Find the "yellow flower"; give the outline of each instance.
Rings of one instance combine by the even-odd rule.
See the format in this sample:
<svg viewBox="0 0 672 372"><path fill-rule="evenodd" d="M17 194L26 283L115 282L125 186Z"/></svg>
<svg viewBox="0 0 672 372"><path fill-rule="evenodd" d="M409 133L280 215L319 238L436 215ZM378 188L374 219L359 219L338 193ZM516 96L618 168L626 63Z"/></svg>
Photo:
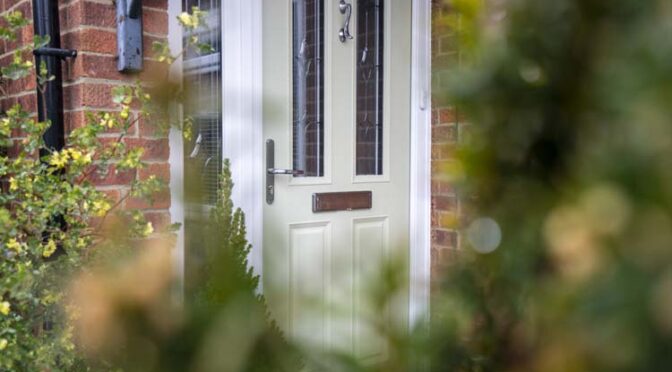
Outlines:
<svg viewBox="0 0 672 372"><path fill-rule="evenodd" d="M88 152L90 153L85 154L81 162L84 164L88 164L92 162L92 153Z"/></svg>
<svg viewBox="0 0 672 372"><path fill-rule="evenodd" d="M56 243L52 240L50 239L44 248L42 255L43 257L47 258L49 257L56 251L57 247Z"/></svg>
<svg viewBox="0 0 672 372"><path fill-rule="evenodd" d="M5 136L9 136L11 133L10 120L7 118L2 118L4 119L0 119L0 133Z"/></svg>
<svg viewBox="0 0 672 372"><path fill-rule="evenodd" d="M78 161L82 156L82 152L79 150L70 148L69 151L70 156L74 161Z"/></svg>
<svg viewBox="0 0 672 372"><path fill-rule="evenodd" d="M148 236L151 235L154 231L154 229L151 222L147 222L142 232L143 237L144 236Z"/></svg>
<svg viewBox="0 0 672 372"><path fill-rule="evenodd" d="M124 120L128 119L129 115L129 113L127 109L125 109L121 111L120 116L120 117Z"/></svg>
<svg viewBox="0 0 672 372"><path fill-rule="evenodd" d="M14 191L18 190L19 187L18 182L14 177L11 177L9 181L10 183L10 188L9 186L10 191Z"/></svg>
<svg viewBox="0 0 672 372"><path fill-rule="evenodd" d="M69 158L69 153L66 151L59 152L57 151L53 153L52 153L51 157L49 161L49 164L58 168L62 168L66 166L68 162Z"/></svg>
<svg viewBox="0 0 672 372"><path fill-rule="evenodd" d="M100 125L104 127L105 126L111 128L115 125L115 121L114 120L109 113L105 113L100 121Z"/></svg>
<svg viewBox="0 0 672 372"><path fill-rule="evenodd" d="M11 306L9 302L7 301L2 301L4 302L0 302L0 313L6 316L7 315L10 313Z"/></svg>
<svg viewBox="0 0 672 372"><path fill-rule="evenodd" d="M5 339L0 339L0 350L4 350L7 346L8 345L8 341Z"/></svg>
<svg viewBox="0 0 672 372"><path fill-rule="evenodd" d="M20 243L14 238L11 238L6 244L7 248L8 248L17 252L20 252L22 247Z"/></svg>
<svg viewBox="0 0 672 372"><path fill-rule="evenodd" d="M104 216L109 210L111 207L109 203L107 201L103 200L95 200L93 203L93 210L96 215L100 217Z"/></svg>
<svg viewBox="0 0 672 372"><path fill-rule="evenodd" d="M178 17L178 19L183 26L190 28L197 28L199 25L199 21L198 17L194 16L191 15L185 12L182 12Z"/></svg>

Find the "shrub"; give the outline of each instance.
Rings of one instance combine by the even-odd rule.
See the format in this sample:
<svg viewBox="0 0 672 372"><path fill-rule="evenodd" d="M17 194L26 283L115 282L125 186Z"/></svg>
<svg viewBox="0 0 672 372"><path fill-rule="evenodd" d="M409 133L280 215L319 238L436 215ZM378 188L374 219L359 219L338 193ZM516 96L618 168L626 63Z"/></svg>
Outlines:
<svg viewBox="0 0 672 372"><path fill-rule="evenodd" d="M87 354L91 365L97 368L121 368L128 371L296 371L301 370L300 354L284 337L270 316L263 297L258 292L258 280L247 260L251 247L246 239L244 216L241 210L235 208L230 198L233 185L226 160L216 204L198 232L204 237L202 244L189 249L203 250L206 264L202 268L202 280L192 286L193 290L180 307L172 298L171 287L176 278L170 267L170 247L163 242L154 243L130 256L117 256L115 260L107 260L90 273L83 274L74 281L70 298L74 306L81 309L81 316L73 322L78 343Z"/></svg>
<svg viewBox="0 0 672 372"><path fill-rule="evenodd" d="M30 110L17 104L5 111L0 119L0 144L7 150L0 157L0 178L3 182L0 197L0 248L2 252L0 263L0 370L43 370L71 368L77 360L70 327L63 309L63 288L68 277L83 267L96 246L105 245L107 228L113 224L125 226L127 238L142 238L154 233L154 229L139 210L120 210L121 202L128 197L149 198L164 187L164 182L155 176L139 180L137 171L145 167L142 148L127 147L124 139L131 128L140 120L153 123L163 131L172 125L181 127L188 136L188 126L170 119L166 104L180 97L178 85L166 83L160 86L138 82L132 85L113 88L114 109L107 112L86 112L86 124L71 131L63 150L46 147L42 136L51 124L47 121L38 121ZM17 48L10 63L0 69L0 78L5 82L31 78L32 71L37 69L38 94L45 95L45 86L53 80L47 73L46 65L36 66L29 60L32 50L48 44L47 38L35 37L34 43ZM95 179L110 172L128 172L134 176L127 191L116 201L95 187ZM0 27L0 38L4 42L16 41L18 31L30 23L18 10L4 14L5 26ZM205 14L194 8L191 14L182 14L179 21L188 30L200 27ZM169 65L176 59L164 43L155 43L159 60ZM186 47L201 50L208 48L192 36ZM117 136L111 141L103 141L98 135L111 132ZM70 316L77 316L76 309L70 309ZM19 140L13 139L18 133L24 137Z"/></svg>

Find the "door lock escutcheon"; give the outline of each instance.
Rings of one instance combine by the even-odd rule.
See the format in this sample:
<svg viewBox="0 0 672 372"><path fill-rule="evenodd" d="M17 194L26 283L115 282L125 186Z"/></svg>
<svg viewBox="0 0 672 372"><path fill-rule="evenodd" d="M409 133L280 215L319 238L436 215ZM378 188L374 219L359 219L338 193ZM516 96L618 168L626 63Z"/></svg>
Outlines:
<svg viewBox="0 0 672 372"><path fill-rule="evenodd" d="M268 139L266 142L266 202L271 205L274 201L275 191L275 175L281 175L300 176L305 174L304 170L284 169L275 168L274 145L274 140Z"/></svg>

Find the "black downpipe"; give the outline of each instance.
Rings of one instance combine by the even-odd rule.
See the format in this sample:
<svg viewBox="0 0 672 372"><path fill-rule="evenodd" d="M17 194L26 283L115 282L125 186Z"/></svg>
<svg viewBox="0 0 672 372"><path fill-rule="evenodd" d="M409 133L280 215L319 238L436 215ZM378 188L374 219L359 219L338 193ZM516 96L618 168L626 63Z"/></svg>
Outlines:
<svg viewBox="0 0 672 372"><path fill-rule="evenodd" d="M49 44L33 52L38 72L43 62L46 66L46 75L55 78L40 88L38 80L37 97L37 109L39 121L49 120L50 125L43 135L46 148L40 149L40 156L47 156L50 150L61 151L65 145L65 139L63 105L63 91L62 60L66 58L75 58L78 52L72 50L61 50L58 0L33 0L34 28L35 35L49 36ZM63 231L67 230L67 224L62 214L53 215L52 225L59 227ZM64 252L63 247L59 245L56 252L46 260L57 260ZM43 326L47 330L52 328L51 319L45 319ZM50 237L45 232L43 237L45 241Z"/></svg>
<svg viewBox="0 0 672 372"><path fill-rule="evenodd" d="M38 70L44 61L47 68L47 76L53 76L54 80L47 82L42 93L38 87L37 97L38 109L38 117L39 121L49 120L51 124L44 134L45 147L55 150L61 150L65 144L64 130L63 99L62 57L46 53L35 53L36 66ZM35 35L49 36L50 40L46 48L61 49L58 0L33 0L34 28ZM44 155L43 149L40 155Z"/></svg>

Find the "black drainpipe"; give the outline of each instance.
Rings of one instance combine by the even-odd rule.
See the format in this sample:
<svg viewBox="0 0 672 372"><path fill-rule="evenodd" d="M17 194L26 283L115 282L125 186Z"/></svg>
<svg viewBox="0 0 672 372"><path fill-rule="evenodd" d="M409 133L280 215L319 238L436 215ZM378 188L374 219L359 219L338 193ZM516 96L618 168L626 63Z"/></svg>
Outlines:
<svg viewBox="0 0 672 372"><path fill-rule="evenodd" d="M44 134L45 146L53 150L61 150L65 144L63 108L63 93L62 60L68 57L76 57L77 51L61 49L58 0L33 0L34 28L34 35L49 36L50 40L47 46L34 51L36 66L39 71L42 61L46 64L48 76L53 76L54 80L47 82L44 88L44 94L38 89L37 97L38 105L38 118L41 122L48 118L51 125Z"/></svg>
<svg viewBox="0 0 672 372"><path fill-rule="evenodd" d="M49 36L49 42L46 46L33 51L38 72L42 63L46 64L47 76L54 76L53 80L46 83L42 92L38 85L37 92L37 109L39 121L49 120L51 124L43 136L46 149L40 149L40 157L48 154L47 149L60 150L65 146L63 103L62 59L76 57L78 51L61 49L58 0L33 0L34 28L35 35ZM54 215L52 223L65 231L67 227L63 215ZM48 260L54 260L64 253L61 245ZM43 326L46 330L51 328L51 321L46 319ZM48 239L46 232L43 239Z"/></svg>

